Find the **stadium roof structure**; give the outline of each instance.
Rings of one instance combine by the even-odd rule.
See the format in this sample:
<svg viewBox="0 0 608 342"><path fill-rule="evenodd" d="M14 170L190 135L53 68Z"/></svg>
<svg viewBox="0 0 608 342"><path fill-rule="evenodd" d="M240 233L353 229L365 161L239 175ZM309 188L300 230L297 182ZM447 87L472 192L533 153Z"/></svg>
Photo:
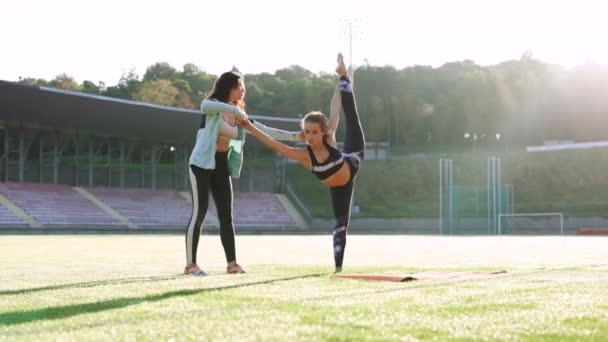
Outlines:
<svg viewBox="0 0 608 342"><path fill-rule="evenodd" d="M200 126L201 112L196 110L164 106L85 93L62 90L50 87L29 85L0 80L0 126L33 128L83 132L100 136L161 143L184 144L193 145L197 130ZM299 126L299 118L278 117L274 116L252 115L251 117L277 128L297 130Z"/></svg>
<svg viewBox="0 0 608 342"><path fill-rule="evenodd" d="M22 127L46 129L54 129L62 131L80 131L95 135L146 141L193 144L197 130L200 125L201 115L199 111L157 105L77 92L61 90L49 87L28 85L0 80L0 124L10 127Z"/></svg>

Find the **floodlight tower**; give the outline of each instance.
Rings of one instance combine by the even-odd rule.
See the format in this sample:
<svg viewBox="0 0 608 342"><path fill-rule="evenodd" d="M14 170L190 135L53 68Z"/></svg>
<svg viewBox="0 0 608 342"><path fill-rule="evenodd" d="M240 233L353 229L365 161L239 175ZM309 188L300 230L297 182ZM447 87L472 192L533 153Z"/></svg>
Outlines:
<svg viewBox="0 0 608 342"><path fill-rule="evenodd" d="M358 18L352 19L340 19L340 40L348 40L349 44L349 64L350 62L349 71L352 73L351 78L355 77L354 76L353 61L353 40L361 40L362 34L363 34L362 27L362 20Z"/></svg>

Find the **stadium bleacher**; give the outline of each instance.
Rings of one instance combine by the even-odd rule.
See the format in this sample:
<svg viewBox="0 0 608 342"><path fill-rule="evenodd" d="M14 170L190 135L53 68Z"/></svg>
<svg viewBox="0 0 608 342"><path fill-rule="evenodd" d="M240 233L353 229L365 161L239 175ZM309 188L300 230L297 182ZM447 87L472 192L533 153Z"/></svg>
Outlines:
<svg viewBox="0 0 608 342"><path fill-rule="evenodd" d="M0 193L14 205L18 207L45 228L60 227L73 227L126 228L129 223L140 229L152 228L181 230L187 225L191 214L191 203L189 194L185 196L174 190L131 189L100 187L81 188L109 208L110 212L86 197L70 185L35 183L6 182L0 184ZM234 196L234 223L236 229L256 229L281 230L299 227L288 211L275 194L266 192L253 192L243 193L237 192ZM2 205L0 205L0 227L17 227L27 226L26 222ZM208 212L216 214L216 209L211 196ZM217 229L217 226L208 228Z"/></svg>
<svg viewBox="0 0 608 342"><path fill-rule="evenodd" d="M235 225L243 227L264 225L270 227L294 226L297 224L278 200L274 194L266 192L244 192L242 193L235 193L234 214L234 219Z"/></svg>
<svg viewBox="0 0 608 342"><path fill-rule="evenodd" d="M76 192L71 186L55 184L32 183L6 182L0 190L6 198L29 214L34 219L45 226L81 226L85 227L90 226L121 226L121 222L112 217Z"/></svg>
<svg viewBox="0 0 608 342"><path fill-rule="evenodd" d="M28 224L27 223L15 215L7 209L4 207L0 205L0 226L4 225L11 226L25 226Z"/></svg>
<svg viewBox="0 0 608 342"><path fill-rule="evenodd" d="M191 207L184 198L180 196L178 192L170 190L134 189L108 188L103 187L85 188L85 189L121 215L123 216L140 228L147 227L183 227L188 223Z"/></svg>

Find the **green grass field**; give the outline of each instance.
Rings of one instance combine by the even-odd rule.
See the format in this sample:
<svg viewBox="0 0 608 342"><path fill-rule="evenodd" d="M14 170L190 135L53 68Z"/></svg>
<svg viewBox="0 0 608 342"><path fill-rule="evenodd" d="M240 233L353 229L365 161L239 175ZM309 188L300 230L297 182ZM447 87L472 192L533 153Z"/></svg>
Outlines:
<svg viewBox="0 0 608 342"><path fill-rule="evenodd" d="M330 236L237 236L237 260L250 272L244 275L225 275L223 254L218 235L203 235L199 249L199 263L213 275L201 278L180 275L184 264L184 240L182 236L106 235L48 236L0 236L0 341L152 340L156 341L219 340L270 341L274 340L333 341L366 340L393 341L435 340L440 341L512 340L555 341L606 341L608 333L608 237L489 237L379 236L350 235L346 251L345 273L402 274L421 271L476 270L507 270L505 274L472 279L422 280L400 283L337 279L329 277L333 266Z"/></svg>

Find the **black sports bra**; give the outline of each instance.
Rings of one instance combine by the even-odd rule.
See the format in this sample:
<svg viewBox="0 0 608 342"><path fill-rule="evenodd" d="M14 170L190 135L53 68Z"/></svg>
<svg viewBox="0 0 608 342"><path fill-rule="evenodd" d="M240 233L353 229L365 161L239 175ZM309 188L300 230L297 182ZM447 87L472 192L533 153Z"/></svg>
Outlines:
<svg viewBox="0 0 608 342"><path fill-rule="evenodd" d="M312 167L312 171L318 178L322 180L327 178L337 172L341 168L344 163L344 160L341 152L337 149L331 146L324 141L324 145L325 145L329 152L329 156L324 163L319 163L316 159L312 150L308 145L307 148L311 158Z"/></svg>

